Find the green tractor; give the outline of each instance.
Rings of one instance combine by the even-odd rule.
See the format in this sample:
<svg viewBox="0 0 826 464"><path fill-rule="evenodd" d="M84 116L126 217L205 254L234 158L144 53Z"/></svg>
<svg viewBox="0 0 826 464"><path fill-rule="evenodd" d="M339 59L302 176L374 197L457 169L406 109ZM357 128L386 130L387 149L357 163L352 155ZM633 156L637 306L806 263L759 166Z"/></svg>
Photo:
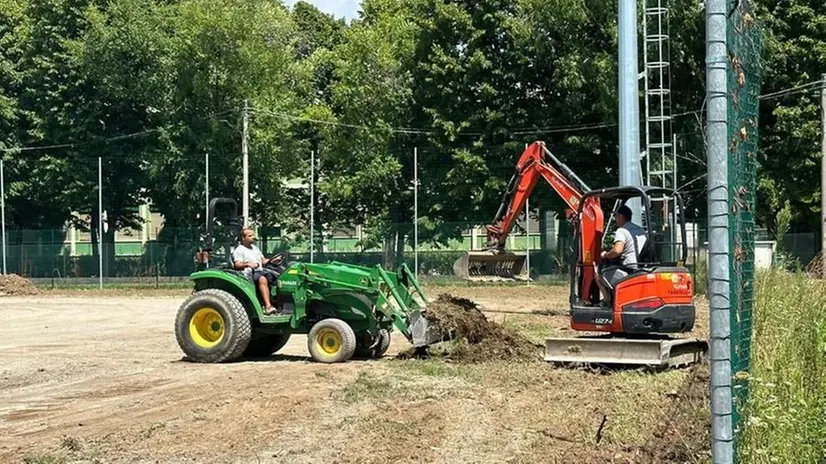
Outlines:
<svg viewBox="0 0 826 464"><path fill-rule="evenodd" d="M198 270L191 275L194 285L193 293L179 308L175 323L175 331L178 344L190 360L206 363L228 362L243 357L264 357L275 353L285 345L292 334L306 334L309 353L314 360L326 363L343 362L353 357L374 358L382 356L390 345L390 335L395 327L417 348L450 338L439 327L426 318L426 298L414 274L404 263L394 272L387 271L380 266L368 267L333 262L322 264L294 262L283 263L267 262L265 266L280 273L270 290L271 298L282 310L276 315L265 314L257 289L251 279L232 267L231 250L237 241L242 225L235 200L219 198L211 200L208 211L207 229L195 258ZM215 217L219 205L229 210L222 217Z"/></svg>

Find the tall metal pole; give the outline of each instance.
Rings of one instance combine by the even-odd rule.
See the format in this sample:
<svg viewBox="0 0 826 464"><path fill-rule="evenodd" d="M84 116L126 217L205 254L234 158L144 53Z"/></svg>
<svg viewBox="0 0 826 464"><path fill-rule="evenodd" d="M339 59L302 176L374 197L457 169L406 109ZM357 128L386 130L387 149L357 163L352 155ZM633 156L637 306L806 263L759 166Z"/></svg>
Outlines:
<svg viewBox="0 0 826 464"><path fill-rule="evenodd" d="M826 74L821 74L822 85L821 83L821 175L821 268L825 279L826 277L826 265L823 264L826 257Z"/></svg>
<svg viewBox="0 0 826 464"><path fill-rule="evenodd" d="M418 152L417 147L414 147L414 219L414 264L415 268L414 273L418 276L419 271L418 252Z"/></svg>
<svg viewBox="0 0 826 464"><path fill-rule="evenodd" d="M6 267L7 259L6 234L5 225L5 197L4 174L4 159L0 158L0 222L2 225L2 271L4 275L7 274L7 265Z"/></svg>
<svg viewBox="0 0 826 464"><path fill-rule="evenodd" d="M620 149L619 158L620 186L640 185L641 181L640 163L639 120L639 82L637 31L637 0L620 0L618 9L619 35L619 135ZM640 217L640 204L638 200L633 200L628 204L632 210L634 217Z"/></svg>
<svg viewBox="0 0 826 464"><path fill-rule="evenodd" d="M209 155L207 152L205 155L205 221L206 231L209 227L209 204L210 200L209 195Z"/></svg>
<svg viewBox="0 0 826 464"><path fill-rule="evenodd" d="M315 246L315 150L310 152L310 262L313 263L313 249Z"/></svg>
<svg viewBox="0 0 826 464"><path fill-rule="evenodd" d="M99 288L103 290L103 256L104 252L103 247L103 208L102 197L103 199L102 190L102 157L98 157L98 164L99 169L98 176L98 189L99 193L98 204L99 217L98 226L98 243L99 265Z"/></svg>
<svg viewBox="0 0 826 464"><path fill-rule="evenodd" d="M525 209L525 217L526 239L526 265L528 280L530 283L530 230L529 207L529 198L526 198ZM525 151L528 147L527 143L525 145Z"/></svg>
<svg viewBox="0 0 826 464"><path fill-rule="evenodd" d="M245 227L249 225L249 173L248 150L248 101L244 100L243 117L242 142L243 174L243 194L242 205L244 224Z"/></svg>
<svg viewBox="0 0 826 464"><path fill-rule="evenodd" d="M526 239L526 265L528 280L530 282L530 230L529 205L529 199L526 198L525 209L525 217Z"/></svg>
<svg viewBox="0 0 826 464"><path fill-rule="evenodd" d="M711 417L711 450L714 463L731 463L734 459L734 438L732 418L732 390L730 304L729 208L728 161L727 77L728 69L727 30L727 0L706 0L706 11L707 132L706 137L708 160L707 164L708 186L708 280L710 317Z"/></svg>

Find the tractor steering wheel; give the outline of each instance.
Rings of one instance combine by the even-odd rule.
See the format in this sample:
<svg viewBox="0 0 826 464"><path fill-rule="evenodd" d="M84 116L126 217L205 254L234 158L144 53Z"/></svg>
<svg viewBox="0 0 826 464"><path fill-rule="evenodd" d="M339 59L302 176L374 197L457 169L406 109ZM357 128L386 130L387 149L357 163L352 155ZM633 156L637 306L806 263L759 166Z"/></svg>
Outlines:
<svg viewBox="0 0 826 464"><path fill-rule="evenodd" d="M283 263L283 255L282 253L278 253L270 259L265 263L265 267L277 268L278 267Z"/></svg>

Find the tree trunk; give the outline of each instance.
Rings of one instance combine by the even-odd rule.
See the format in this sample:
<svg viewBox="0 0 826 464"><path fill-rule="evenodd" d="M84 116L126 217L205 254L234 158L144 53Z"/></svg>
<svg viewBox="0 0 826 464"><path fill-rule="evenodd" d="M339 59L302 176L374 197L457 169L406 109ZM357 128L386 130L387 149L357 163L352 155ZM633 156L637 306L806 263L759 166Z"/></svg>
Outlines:
<svg viewBox="0 0 826 464"><path fill-rule="evenodd" d="M392 269L396 250L396 243L398 239L398 230L393 229L384 237L383 258L383 267L386 269Z"/></svg>
<svg viewBox="0 0 826 464"><path fill-rule="evenodd" d="M572 248L576 246L573 240L571 225L566 221L560 221L558 233L557 254L560 258L560 264L566 272L570 269L571 262L573 255Z"/></svg>
<svg viewBox="0 0 826 464"><path fill-rule="evenodd" d="M100 271L97 266L99 253L101 252L99 245L99 233L98 226L99 222L97 213L93 212L91 215L90 229L90 237L92 248L92 254L95 259L95 265L90 266L89 270L94 269L93 275L99 275Z"/></svg>
<svg viewBox="0 0 826 464"><path fill-rule="evenodd" d="M104 235L103 246L104 258L103 262L104 268L103 266L104 277L112 277L116 268L115 263L116 256L115 235L115 227L110 225L109 229Z"/></svg>
<svg viewBox="0 0 826 464"><path fill-rule="evenodd" d="M397 237L394 263L392 269L394 269L401 265L404 261L404 255L406 234L402 232L397 232Z"/></svg>

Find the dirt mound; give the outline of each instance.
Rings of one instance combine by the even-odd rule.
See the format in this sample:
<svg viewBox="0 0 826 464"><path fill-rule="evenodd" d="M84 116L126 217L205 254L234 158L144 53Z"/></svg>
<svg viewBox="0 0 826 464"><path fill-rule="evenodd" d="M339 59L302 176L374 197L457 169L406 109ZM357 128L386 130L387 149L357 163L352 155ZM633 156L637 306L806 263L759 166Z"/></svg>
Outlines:
<svg viewBox="0 0 826 464"><path fill-rule="evenodd" d="M36 295L40 292L29 280L15 274L10 274L6 275L0 275L0 296L21 296Z"/></svg>
<svg viewBox="0 0 826 464"><path fill-rule="evenodd" d="M442 331L455 337L452 341L436 345L425 350L421 349L400 353L399 358L440 356L459 362L473 363L494 360L540 360L538 348L523 336L512 332L498 324L488 320L473 301L446 294L440 294L436 301L429 303L427 309L427 319L438 325Z"/></svg>

